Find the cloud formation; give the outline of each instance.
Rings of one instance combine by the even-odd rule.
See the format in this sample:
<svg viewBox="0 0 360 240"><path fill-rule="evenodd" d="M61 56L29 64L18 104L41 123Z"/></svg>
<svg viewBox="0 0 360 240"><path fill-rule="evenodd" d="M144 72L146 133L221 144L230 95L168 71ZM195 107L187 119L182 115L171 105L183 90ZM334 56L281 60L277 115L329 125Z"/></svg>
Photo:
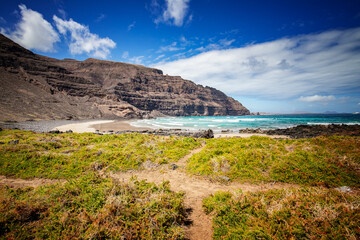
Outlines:
<svg viewBox="0 0 360 240"><path fill-rule="evenodd" d="M58 34L54 29L50 23L44 19L40 13L27 8L24 4L19 5L20 10L21 18L20 22L15 25L15 30L11 32L3 30L3 28L1 32L25 48L30 49L37 50L45 52L51 52L55 51L54 46L56 42L60 41Z"/></svg>
<svg viewBox="0 0 360 240"><path fill-rule="evenodd" d="M68 32L70 35L70 41L69 45L70 53L74 55L81 54L85 53L90 56L103 59L107 58L110 53L110 49L116 46L115 42L109 38L101 38L96 34L91 33L88 27L76 22L72 19L68 20L64 20L59 18L54 14L53 19L58 30L62 35L67 36Z"/></svg>
<svg viewBox="0 0 360 240"><path fill-rule="evenodd" d="M335 96L331 95L327 96L315 95L311 96L305 96L307 97L301 96L299 99L299 101L306 102L327 102L336 100Z"/></svg>
<svg viewBox="0 0 360 240"><path fill-rule="evenodd" d="M166 0L166 7L161 16L158 17L155 21L156 25L157 24L161 22L167 23L171 25L179 26L179 27L183 25L185 17L186 17L188 11L189 5L190 0ZM155 6L159 6L160 5L156 2ZM192 19L192 14L191 17Z"/></svg>
<svg viewBox="0 0 360 240"><path fill-rule="evenodd" d="M235 39L227 40L229 39L221 39L217 42L219 43L211 43L204 47L205 46L202 46L196 49L196 50L201 52L205 52L213 50L217 50L224 49L230 47L233 42L235 42Z"/></svg>
<svg viewBox="0 0 360 240"><path fill-rule="evenodd" d="M183 47L179 47L177 46L177 42L173 42L172 44L164 46L161 46L159 50L158 49L157 53L167 52L170 52L182 50L184 49Z"/></svg>
<svg viewBox="0 0 360 240"><path fill-rule="evenodd" d="M166 73L172 75L179 75L186 79L190 79L200 84L215 87L233 96L241 96L258 97L277 100L316 95L322 96L348 94L360 94L360 28L353 29L327 31L322 33L303 35L291 38L285 38L269 42L249 45L244 47L222 50L212 50L188 58L170 62L153 65Z"/></svg>
<svg viewBox="0 0 360 240"><path fill-rule="evenodd" d="M143 56L137 56L130 58L129 61L134 64L138 64L139 65L143 63L143 59L146 57Z"/></svg>
<svg viewBox="0 0 360 240"><path fill-rule="evenodd" d="M136 23L136 21L135 21L128 26L128 31L129 31L134 28L134 27Z"/></svg>

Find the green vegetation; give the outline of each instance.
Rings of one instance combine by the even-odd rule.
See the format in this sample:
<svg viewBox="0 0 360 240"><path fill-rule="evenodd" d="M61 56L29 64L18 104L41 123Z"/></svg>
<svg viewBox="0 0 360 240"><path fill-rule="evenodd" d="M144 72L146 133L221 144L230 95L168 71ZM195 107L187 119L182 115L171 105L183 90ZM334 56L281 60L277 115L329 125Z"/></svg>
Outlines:
<svg viewBox="0 0 360 240"><path fill-rule="evenodd" d="M188 171L194 174L209 176L210 178L217 179L221 176L227 176L233 181L259 183L277 181L282 182L316 186L360 186L360 175L358 171L360 167L360 137L320 137L313 139L285 140L286 139L273 139L266 137L254 136L250 138L209 139L203 150L189 159L187 167Z"/></svg>
<svg viewBox="0 0 360 240"><path fill-rule="evenodd" d="M185 218L184 203L184 194L170 191L168 182L158 185L133 179L127 184L107 177L106 171L124 171L132 169L141 169L144 162L150 161L161 165L177 161L194 149L200 147L204 139L133 134L110 135L80 134L71 133L63 134L39 134L27 131L15 130L0 131L0 175L26 179L36 177L55 179L67 179L62 183L34 188L12 188L0 185L0 239L33 239L183 239ZM227 175L231 181L257 183L276 181L303 185L298 189L269 190L265 192L232 194L228 192L219 192L205 199L203 205L205 212L213 216L214 239L360 239L360 198L357 190L360 186L360 137L334 137L294 140L274 139L263 137L212 139L206 140L206 146L188 160L186 169L190 173L218 180ZM350 186L355 191L350 194L328 189L337 186Z"/></svg>
<svg viewBox="0 0 360 240"><path fill-rule="evenodd" d="M46 133L42 134L38 134L28 131L12 130L0 131L0 175L24 178L28 178L39 177L57 179L64 178L74 178L94 169L121 170L137 169L141 168L141 164L146 161L151 161L160 164L178 161L182 157L189 153L189 151L199 146L201 142L192 138L168 137L138 134L104 135L97 135L89 133L85 134L50 134ZM18 140L18 145L10 142Z"/></svg>
<svg viewBox="0 0 360 240"><path fill-rule="evenodd" d="M360 239L360 211L359 207L360 201L360 197L342 193L335 190L330 190L315 188L300 188L302 189L270 190L272 191L233 195L227 192L219 192L203 201L203 206L206 212L213 215L214 239Z"/></svg>
<svg viewBox="0 0 360 240"><path fill-rule="evenodd" d="M183 230L180 226L184 220L183 197L182 193L174 193L170 191L167 181L159 186L144 182L140 182L135 179L127 184L108 179L103 179L93 173L84 175L63 185L60 184L35 188L14 189L0 186L0 239L112 239L183 239Z"/></svg>

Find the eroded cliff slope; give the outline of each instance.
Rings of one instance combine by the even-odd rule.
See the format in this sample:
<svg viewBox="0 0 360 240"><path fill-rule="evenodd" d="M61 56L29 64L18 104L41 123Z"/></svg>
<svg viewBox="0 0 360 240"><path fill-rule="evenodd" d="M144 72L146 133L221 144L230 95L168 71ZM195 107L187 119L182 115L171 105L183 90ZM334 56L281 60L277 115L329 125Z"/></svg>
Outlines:
<svg viewBox="0 0 360 240"><path fill-rule="evenodd" d="M0 34L0 120L6 120L69 119L100 118L143 118L161 116L203 116L226 115L248 115L250 111L237 101L227 96L222 92L210 87L204 87L178 77L163 75L161 70L125 63L90 59L79 61L69 59L59 60L37 55L15 43L4 36Z"/></svg>

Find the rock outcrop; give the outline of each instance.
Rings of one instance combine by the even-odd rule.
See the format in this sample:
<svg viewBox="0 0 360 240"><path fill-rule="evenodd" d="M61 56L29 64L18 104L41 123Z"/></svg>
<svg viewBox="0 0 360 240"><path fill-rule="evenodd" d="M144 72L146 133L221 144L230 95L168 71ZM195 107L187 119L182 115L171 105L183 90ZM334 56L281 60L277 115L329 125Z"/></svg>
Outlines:
<svg viewBox="0 0 360 240"><path fill-rule="evenodd" d="M360 136L360 125L333 124L327 125L299 125L283 129L279 129L263 130L259 128L257 129L247 129L249 128L239 130L239 133L262 134L273 135L284 135L288 136L293 139L310 138L321 136L331 136L335 135L340 136Z"/></svg>
<svg viewBox="0 0 360 240"><path fill-rule="evenodd" d="M223 93L213 88L201 86L180 77L164 75L161 70L125 63L92 59L88 59L84 61L78 61L70 59L59 60L35 54L17 44L0 34L0 112L0 121L13 120L66 119L104 118L146 118L162 116L196 116L245 115L250 114L249 110L237 101L227 96Z"/></svg>

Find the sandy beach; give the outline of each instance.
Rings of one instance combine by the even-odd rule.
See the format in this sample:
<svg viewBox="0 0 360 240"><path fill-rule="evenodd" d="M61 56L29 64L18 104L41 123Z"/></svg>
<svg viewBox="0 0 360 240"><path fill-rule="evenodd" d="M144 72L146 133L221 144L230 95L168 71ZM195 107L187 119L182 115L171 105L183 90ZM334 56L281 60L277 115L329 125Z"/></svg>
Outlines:
<svg viewBox="0 0 360 240"><path fill-rule="evenodd" d="M136 127L131 125L131 122L136 120L99 120L97 121L93 121L76 123L59 126L52 130L58 130L64 132L70 130L76 133L93 132L91 133L98 132L106 132L113 131L111 132L126 131L135 131L154 130L154 129L142 127ZM214 132L214 138L237 137L242 137L244 138L254 136L265 136L273 138L288 138L288 136L278 135L270 135L255 133L249 133L227 132Z"/></svg>
<svg viewBox="0 0 360 240"><path fill-rule="evenodd" d="M95 125L108 124L114 122L114 120L99 120L95 121L92 121L77 123L68 124L64 125L58 126L52 129L53 130L58 130L62 132L64 132L70 130L76 133L95 132L97 129L93 126Z"/></svg>
<svg viewBox="0 0 360 240"><path fill-rule="evenodd" d="M120 131L137 131L148 130L152 130L151 128L139 127L132 126L130 123L135 121L137 120L116 120L116 121L100 123L96 123L89 126L99 131L100 132L105 132L111 130L115 132Z"/></svg>

